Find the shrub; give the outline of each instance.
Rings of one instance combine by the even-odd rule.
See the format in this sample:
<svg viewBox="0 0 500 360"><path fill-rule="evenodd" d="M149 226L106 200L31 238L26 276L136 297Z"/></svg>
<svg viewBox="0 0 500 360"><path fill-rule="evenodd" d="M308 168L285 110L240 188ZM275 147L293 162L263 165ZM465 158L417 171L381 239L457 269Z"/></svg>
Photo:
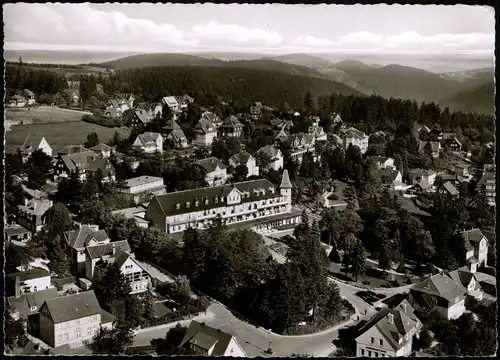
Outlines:
<svg viewBox="0 0 500 360"><path fill-rule="evenodd" d="M111 118L106 118L94 115L85 115L82 117L82 121L92 123L103 126L108 127L114 127L118 126L119 122Z"/></svg>

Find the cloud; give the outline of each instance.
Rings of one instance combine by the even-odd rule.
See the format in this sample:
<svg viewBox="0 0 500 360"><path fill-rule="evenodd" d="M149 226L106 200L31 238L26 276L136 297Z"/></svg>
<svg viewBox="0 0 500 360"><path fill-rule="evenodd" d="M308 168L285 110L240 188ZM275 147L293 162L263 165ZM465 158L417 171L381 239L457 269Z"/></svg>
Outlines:
<svg viewBox="0 0 500 360"><path fill-rule="evenodd" d="M131 19L119 11L105 12L92 9L88 4L12 4L4 7L5 40L10 42L43 43L58 45L72 45L123 47L135 46L160 48L174 46L189 46L196 45L196 41L185 39L184 34L174 25L165 23L156 25L153 21L146 19Z"/></svg>
<svg viewBox="0 0 500 360"><path fill-rule="evenodd" d="M193 27L192 36L204 43L213 44L213 43L222 44L227 43L237 45L257 45L270 47L279 45L283 40L283 37L278 33L274 31L267 31L262 29L256 28L249 29L235 24L221 24L215 21L211 21L207 23L199 25Z"/></svg>
<svg viewBox="0 0 500 360"><path fill-rule="evenodd" d="M311 47L330 47L334 45L334 43L328 39L324 38L318 38L311 35L306 35L308 36L300 36L296 38L295 43L296 44L300 46Z"/></svg>

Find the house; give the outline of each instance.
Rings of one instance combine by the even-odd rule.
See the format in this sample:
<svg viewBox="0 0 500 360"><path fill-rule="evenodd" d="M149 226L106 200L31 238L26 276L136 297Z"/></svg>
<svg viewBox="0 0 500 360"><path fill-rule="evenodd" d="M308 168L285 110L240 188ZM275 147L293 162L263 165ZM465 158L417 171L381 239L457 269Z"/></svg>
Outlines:
<svg viewBox="0 0 500 360"><path fill-rule="evenodd" d="M146 153L153 153L157 152L162 153L163 151L163 138L160 133L146 132L145 133L138 135L136 139L132 145L135 149L140 150Z"/></svg>
<svg viewBox="0 0 500 360"><path fill-rule="evenodd" d="M220 216L227 225L249 223L256 232L265 227L267 231L270 222L273 226L294 225L300 223L300 213L292 212L291 205L291 185L287 179L279 189L266 179L258 179L225 185L174 192L155 197L149 204L146 211L146 218L152 225L169 234L181 232L190 227L197 229L204 229L215 219ZM284 170L283 179L288 178L288 172Z"/></svg>
<svg viewBox="0 0 500 360"><path fill-rule="evenodd" d="M176 98L173 96L166 96L168 97L163 97L161 101L162 105L168 105L168 106L172 112L178 112L180 109L179 103L178 103Z"/></svg>
<svg viewBox="0 0 500 360"><path fill-rule="evenodd" d="M142 130L145 126L147 124L152 120L150 114L144 109L134 109L133 114L130 122L129 127Z"/></svg>
<svg viewBox="0 0 500 360"><path fill-rule="evenodd" d="M250 114L253 119L257 119L261 116L262 112L263 106L261 102L254 102L250 107L249 112L250 110Z"/></svg>
<svg viewBox="0 0 500 360"><path fill-rule="evenodd" d="M9 106L14 107L22 107L26 106L27 102L26 98L20 95L15 95L9 98Z"/></svg>
<svg viewBox="0 0 500 360"><path fill-rule="evenodd" d="M22 95L26 98L27 102L27 105L32 105L36 103L35 96L35 94L31 91L27 89L24 89Z"/></svg>
<svg viewBox="0 0 500 360"><path fill-rule="evenodd" d="M209 157L211 158L202 159L197 161L196 164L200 166L206 170L206 174L205 181L211 186L218 186L224 184L226 181L228 176L227 173L227 166L215 157Z"/></svg>
<svg viewBox="0 0 500 360"><path fill-rule="evenodd" d="M442 273L438 273L426 279L410 288L410 293L418 300L422 293L433 297L438 301L435 308L441 316L449 320L459 318L465 311L465 298L467 293L467 289Z"/></svg>
<svg viewBox="0 0 500 360"><path fill-rule="evenodd" d="M13 310L12 316L15 320L20 319L27 320L33 315L38 314L38 312L46 300L58 297L58 290L54 287L50 287L47 289L29 293L22 294L20 291L16 291L16 294L7 298L7 302L12 306Z"/></svg>
<svg viewBox="0 0 500 360"><path fill-rule="evenodd" d="M105 116L114 117L121 117L126 110L133 108L133 104L135 99L131 95L128 99L122 95L110 99L107 104L105 111Z"/></svg>
<svg viewBox="0 0 500 360"><path fill-rule="evenodd" d="M204 111L201 115L201 119L205 119L209 121L211 123L217 128L221 125L222 125L223 121L213 112L208 111Z"/></svg>
<svg viewBox="0 0 500 360"><path fill-rule="evenodd" d="M20 271L6 275L6 289L9 295L14 295L16 296L27 293L33 293L39 291L48 289L52 287L50 273L46 269L35 267L24 271Z"/></svg>
<svg viewBox="0 0 500 360"><path fill-rule="evenodd" d="M243 126L239 121L234 115L229 115L219 127L218 130L218 136L223 137L235 137L240 138L243 134Z"/></svg>
<svg viewBox="0 0 500 360"><path fill-rule="evenodd" d="M468 178L470 174L469 171L469 165L464 163L457 163L459 164L455 164L453 170L454 174L464 178Z"/></svg>
<svg viewBox="0 0 500 360"><path fill-rule="evenodd" d="M355 340L356 344L356 356L363 357L406 357L410 355L412 351L413 336L418 336L423 326L419 319L415 316L413 307L405 300L395 308L385 308L381 310L376 314L364 325L359 329L359 334Z"/></svg>
<svg viewBox="0 0 500 360"><path fill-rule="evenodd" d="M28 240L30 240L32 233L28 230L21 226L17 225L11 226L5 224L4 231L4 241L7 243L11 243L15 245L21 246L25 246Z"/></svg>
<svg viewBox="0 0 500 360"><path fill-rule="evenodd" d="M204 323L200 323L193 320L190 325L179 346L181 348L189 348L194 354L208 356L241 357L245 357L246 353L237 341L235 337L219 329L212 328Z"/></svg>
<svg viewBox="0 0 500 360"><path fill-rule="evenodd" d="M199 121L195 127L196 138L194 142L198 145L203 146L211 146L214 140L217 136L217 130L214 124L209 120L205 117L202 117Z"/></svg>
<svg viewBox="0 0 500 360"><path fill-rule="evenodd" d="M447 149L451 149L453 151L460 151L462 148L462 143L454 136L450 137L444 136L448 133L445 133L443 137L442 144L443 142L443 148Z"/></svg>
<svg viewBox="0 0 500 360"><path fill-rule="evenodd" d="M429 149L433 158L437 158L439 157L439 153L441 149L441 144L440 142L430 141L419 141L419 145L418 152L421 153L425 153L426 149Z"/></svg>
<svg viewBox="0 0 500 360"><path fill-rule="evenodd" d="M162 116L163 108L163 107L162 103L158 103L152 108L151 115L153 117L157 117Z"/></svg>
<svg viewBox="0 0 500 360"><path fill-rule="evenodd" d="M136 222L138 226L143 228L147 228L149 227L149 223L145 218L145 214L146 208L142 206L138 206L136 207L128 208L111 211L110 214L113 216L117 215L122 216L123 216L128 219L132 219Z"/></svg>
<svg viewBox="0 0 500 360"><path fill-rule="evenodd" d="M360 150L361 154L363 154L367 151L368 147L369 136L363 132L356 129L352 127L341 130L342 134L342 144L345 150L347 150L348 146L351 144L358 147Z"/></svg>
<svg viewBox="0 0 500 360"><path fill-rule="evenodd" d="M396 167L394 163L394 159L390 157L388 157L374 156L373 159L378 170L379 169L385 169L396 170Z"/></svg>
<svg viewBox="0 0 500 360"><path fill-rule="evenodd" d="M98 225L83 225L78 229L63 233L63 238L65 242L68 258L72 273L77 275L81 275L85 273L86 252L85 249L90 246L93 246L110 243L110 240L107 234L104 230L99 230Z"/></svg>
<svg viewBox="0 0 500 360"><path fill-rule="evenodd" d="M331 119L334 126L343 124L343 121L339 113L333 113L330 115L330 119Z"/></svg>
<svg viewBox="0 0 500 360"><path fill-rule="evenodd" d="M402 180L402 176L401 172L397 170L385 169L380 169L379 172L381 180L384 185L389 187L392 190L400 190L402 189L404 185Z"/></svg>
<svg viewBox="0 0 500 360"><path fill-rule="evenodd" d="M297 133L299 134L290 135L287 140L290 145L291 149L291 153L290 154L291 158L299 164L301 164L305 153L309 152L313 154L314 161L319 161L320 157L315 154L315 138L313 135L301 133Z"/></svg>
<svg viewBox="0 0 500 360"><path fill-rule="evenodd" d="M431 130L428 126L424 125L417 125L417 131L419 134L422 133L430 133L431 131Z"/></svg>
<svg viewBox="0 0 500 360"><path fill-rule="evenodd" d="M131 288L131 294L146 292L151 284L151 278L148 272L137 262L132 253L129 245L126 240L86 248L87 255L86 262L86 278L91 280L103 273L108 265L112 264L116 266L124 276Z"/></svg>
<svg viewBox="0 0 500 360"><path fill-rule="evenodd" d="M106 144L102 143L101 143L89 149L100 155L103 158L107 158L111 157L111 154L113 154L115 150L115 148Z"/></svg>
<svg viewBox="0 0 500 360"><path fill-rule="evenodd" d="M283 168L283 156L280 149L275 147L274 145L267 145L258 150L258 154L263 154L268 157L269 157L270 161L269 165L271 169L278 171Z"/></svg>
<svg viewBox="0 0 500 360"><path fill-rule="evenodd" d="M484 173L480 179L477 183L476 187L479 191L484 186L489 205L492 206L496 206L496 200L495 202L496 194L495 168L492 169L494 170L490 170Z"/></svg>
<svg viewBox="0 0 500 360"><path fill-rule="evenodd" d="M256 159L250 154L244 150L243 150L238 153L232 156L229 160L229 165L235 168L240 165L246 166L248 170L247 177L254 176L259 176L259 168L256 164Z"/></svg>
<svg viewBox="0 0 500 360"><path fill-rule="evenodd" d="M80 344L87 340L91 340L101 327L111 328L115 317L101 308L93 291L87 291L74 294L50 299L46 300L40 309L40 335L43 341L52 347L57 347L67 344Z"/></svg>
<svg viewBox="0 0 500 360"><path fill-rule="evenodd" d="M446 182L442 184L437 187L437 192L443 194L448 194L454 196L459 196L459 192L457 188L449 181L446 181Z"/></svg>
<svg viewBox="0 0 500 360"><path fill-rule="evenodd" d="M465 266L450 272L448 272L445 274L457 283L460 284L467 289L467 293L471 296L475 298L479 301L483 299L483 291L479 282L472 271L471 273L468 268Z"/></svg>
<svg viewBox="0 0 500 360"><path fill-rule="evenodd" d="M120 191L125 194L129 195L132 200L136 203L148 202L150 198L155 195L162 195L166 193L166 191L163 178L159 177L147 176L141 176L125 180L122 185Z"/></svg>
<svg viewBox="0 0 500 360"><path fill-rule="evenodd" d="M188 95L185 95L181 96L174 96L179 106L179 109L185 109L189 106L188 105L194 102L194 99Z"/></svg>
<svg viewBox="0 0 500 360"><path fill-rule="evenodd" d="M453 185L458 189L462 185L463 181L463 179L457 175L453 174L442 173L438 175L437 176L435 183L436 185L440 186L447 182L449 182Z"/></svg>
<svg viewBox="0 0 500 360"><path fill-rule="evenodd" d="M285 130L285 128L283 128L277 133L276 137L276 141L283 143L287 142L289 137L290 136L289 131Z"/></svg>
<svg viewBox="0 0 500 360"><path fill-rule="evenodd" d="M480 231L482 230L476 228L462 232L462 237L464 238L466 250L466 259L469 264L471 268L471 272L475 273L478 267L487 266L488 250L488 240L486 236Z"/></svg>
<svg viewBox="0 0 500 360"><path fill-rule="evenodd" d="M101 172L103 177L102 182L115 181L115 170L109 158L99 155L94 151L81 147L82 151L64 155L60 154L56 162L54 169L54 179L56 180L61 177L68 178L72 171L78 171L78 174L81 181L84 181L89 173L93 173L95 174L99 171Z"/></svg>
<svg viewBox="0 0 500 360"><path fill-rule="evenodd" d="M21 152L23 156L23 160L26 161L33 151L41 150L48 156L52 157L53 153L53 150L48 143L44 137L33 134L29 134L26 138L21 148Z"/></svg>
<svg viewBox="0 0 500 360"><path fill-rule="evenodd" d="M177 149L183 149L188 147L188 140L184 133L181 129L179 129L172 131L165 139L170 140Z"/></svg>
<svg viewBox="0 0 500 360"><path fill-rule="evenodd" d="M162 134L165 138L166 137L172 132L175 130L181 130L181 128L177 122L172 118L171 118L167 120L166 124L162 129Z"/></svg>
<svg viewBox="0 0 500 360"><path fill-rule="evenodd" d="M333 188L325 192L322 196L324 200L324 206L327 208L333 208L340 212L346 209L348 204L345 200L343 195L345 190L345 184L335 179Z"/></svg>
<svg viewBox="0 0 500 360"><path fill-rule="evenodd" d="M315 141L326 141L327 139L327 135L325 131L324 132L323 127L319 126L320 119L318 117L309 128L308 130L308 134L312 135L315 137Z"/></svg>
<svg viewBox="0 0 500 360"><path fill-rule="evenodd" d="M428 182L431 186L435 184L434 183L436 178L436 172L432 170L413 169L408 172L409 179L410 185L414 185L424 180Z"/></svg>
<svg viewBox="0 0 500 360"><path fill-rule="evenodd" d="M43 227L45 223L44 215L48 209L50 209L53 205L52 200L46 199L38 199L34 198L25 200L24 204L17 206L17 215L16 220L20 225L29 230L33 233L39 232Z"/></svg>

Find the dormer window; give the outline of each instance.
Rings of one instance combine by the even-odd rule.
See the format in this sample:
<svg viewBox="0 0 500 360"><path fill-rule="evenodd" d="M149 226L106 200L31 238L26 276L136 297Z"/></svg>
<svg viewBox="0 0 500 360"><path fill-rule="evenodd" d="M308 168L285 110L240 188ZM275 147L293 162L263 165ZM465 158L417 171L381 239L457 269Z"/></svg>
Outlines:
<svg viewBox="0 0 500 360"><path fill-rule="evenodd" d="M198 207L199 206L199 202L200 201L196 200L195 205L195 207Z"/></svg>
<svg viewBox="0 0 500 360"><path fill-rule="evenodd" d="M180 205L178 202L176 205L176 209L179 210L180 209Z"/></svg>
<svg viewBox="0 0 500 360"><path fill-rule="evenodd" d="M217 205L218 201L218 197L215 197L214 199L214 203L216 203Z"/></svg>
<svg viewBox="0 0 500 360"><path fill-rule="evenodd" d="M185 206L186 204L186 208L189 208L191 204L190 204L189 200L188 202L186 202Z"/></svg>
<svg viewBox="0 0 500 360"><path fill-rule="evenodd" d="M209 202L208 198L205 198L204 203L206 205L210 204L209 203Z"/></svg>

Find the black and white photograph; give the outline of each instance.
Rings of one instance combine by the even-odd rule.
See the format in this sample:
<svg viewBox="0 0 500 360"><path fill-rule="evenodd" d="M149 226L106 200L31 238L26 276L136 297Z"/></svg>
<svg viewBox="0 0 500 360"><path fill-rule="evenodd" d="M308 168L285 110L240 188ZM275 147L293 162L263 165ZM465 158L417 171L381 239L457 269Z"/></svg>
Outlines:
<svg viewBox="0 0 500 360"><path fill-rule="evenodd" d="M21 3L3 3L4 91L4 356L115 355L266 357L494 357L497 352L495 103L495 9L493 5L310 4L117 3Z"/></svg>

